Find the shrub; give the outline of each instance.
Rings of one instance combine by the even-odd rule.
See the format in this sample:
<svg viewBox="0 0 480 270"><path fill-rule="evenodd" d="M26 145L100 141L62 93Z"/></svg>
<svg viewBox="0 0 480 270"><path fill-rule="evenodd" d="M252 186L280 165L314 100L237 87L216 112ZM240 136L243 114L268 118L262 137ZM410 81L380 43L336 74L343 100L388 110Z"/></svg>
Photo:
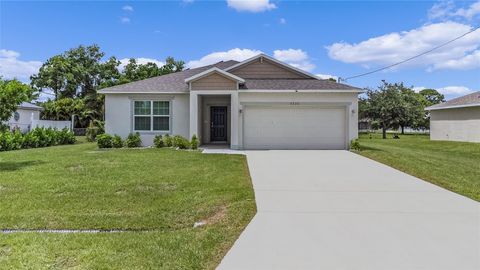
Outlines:
<svg viewBox="0 0 480 270"><path fill-rule="evenodd" d="M45 138L44 136L45 142L45 146L50 146L57 145L58 140L57 131L56 129L48 128L44 130L45 134Z"/></svg>
<svg viewBox="0 0 480 270"><path fill-rule="evenodd" d="M121 148L123 147L123 143L122 138L118 135L114 135L112 140L112 144L113 148Z"/></svg>
<svg viewBox="0 0 480 270"><path fill-rule="evenodd" d="M172 147L173 145L172 137L168 134L167 134L163 137L164 145L167 147Z"/></svg>
<svg viewBox="0 0 480 270"><path fill-rule="evenodd" d="M11 148L13 137L11 132L7 131L8 132L4 132L0 133L0 151L7 151L12 150Z"/></svg>
<svg viewBox="0 0 480 270"><path fill-rule="evenodd" d="M154 142L154 146L157 148L161 148L165 146L162 136L163 135L156 135L153 141Z"/></svg>
<svg viewBox="0 0 480 270"><path fill-rule="evenodd" d="M356 140L352 140L350 144L350 149L353 150L359 151L363 150L361 148L361 146L359 142L358 139L354 139Z"/></svg>
<svg viewBox="0 0 480 270"><path fill-rule="evenodd" d="M173 145L174 147L178 147L180 149L188 149L190 146L190 142L185 138L179 135L177 135L173 137Z"/></svg>
<svg viewBox="0 0 480 270"><path fill-rule="evenodd" d="M18 130L15 130L12 135L11 146L10 145L10 150L17 150L22 148L23 144L23 137L22 133Z"/></svg>
<svg viewBox="0 0 480 270"><path fill-rule="evenodd" d="M198 149L199 142L197 136L194 134L191 139L190 146L192 147L190 148L194 150Z"/></svg>
<svg viewBox="0 0 480 270"><path fill-rule="evenodd" d="M138 132L134 134L133 133L129 134L126 140L125 141L125 146L129 148L140 147L141 147L141 140L140 135Z"/></svg>
<svg viewBox="0 0 480 270"><path fill-rule="evenodd" d="M33 132L29 132L25 134L24 137L22 148L35 148L39 147L39 139L37 135Z"/></svg>
<svg viewBox="0 0 480 270"><path fill-rule="evenodd" d="M95 126L94 125L92 121L91 121L89 125L86 130L86 137L87 141L91 142L95 141L96 138L99 133L99 128Z"/></svg>
<svg viewBox="0 0 480 270"><path fill-rule="evenodd" d="M33 129L29 132L22 134L19 130L11 131L0 132L0 151L16 150L21 149L31 148L44 147L61 144L72 144L76 141L75 137L71 131L67 129L60 130L49 128L38 127Z"/></svg>
<svg viewBox="0 0 480 270"><path fill-rule="evenodd" d="M10 130L10 126L8 124L0 122L0 132L5 132Z"/></svg>
<svg viewBox="0 0 480 270"><path fill-rule="evenodd" d="M113 146L113 138L111 135L107 134L101 134L96 137L98 148L112 148Z"/></svg>
<svg viewBox="0 0 480 270"><path fill-rule="evenodd" d="M74 135L73 131L72 131L67 128L65 128L58 132L58 144L74 144L76 141L75 135Z"/></svg>
<svg viewBox="0 0 480 270"><path fill-rule="evenodd" d="M37 127L30 131L30 132L36 139L36 145L33 147L43 147L48 146L47 135L45 129L42 127Z"/></svg>

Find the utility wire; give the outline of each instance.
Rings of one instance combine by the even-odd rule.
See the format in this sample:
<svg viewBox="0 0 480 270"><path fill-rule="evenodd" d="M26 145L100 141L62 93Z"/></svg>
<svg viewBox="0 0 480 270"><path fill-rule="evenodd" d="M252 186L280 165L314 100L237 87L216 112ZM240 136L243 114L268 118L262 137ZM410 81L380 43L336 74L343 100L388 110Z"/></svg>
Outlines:
<svg viewBox="0 0 480 270"><path fill-rule="evenodd" d="M383 67L372 71L345 78L343 78L339 77L338 80L339 82L344 81L351 79L368 75L399 65L409 61L427 54L433 51L443 47L459 39L460 39L469 34L476 31L476 30L480 29L480 26L479 26L455 38L444 43L424 52L406 59L402 61Z"/></svg>

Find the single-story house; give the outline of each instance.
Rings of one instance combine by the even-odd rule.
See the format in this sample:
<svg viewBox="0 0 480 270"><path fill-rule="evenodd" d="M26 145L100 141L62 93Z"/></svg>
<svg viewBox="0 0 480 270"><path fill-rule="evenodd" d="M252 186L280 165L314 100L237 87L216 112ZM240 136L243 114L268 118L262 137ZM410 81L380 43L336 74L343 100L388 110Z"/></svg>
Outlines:
<svg viewBox="0 0 480 270"><path fill-rule="evenodd" d="M40 116L40 112L44 109L42 107L26 102L22 102L17 108L17 109L7 123L10 129L19 129L23 132L26 132L30 130L31 126L33 120L39 120Z"/></svg>
<svg viewBox="0 0 480 270"><path fill-rule="evenodd" d="M190 138L194 135L198 136L201 144L223 144L233 149L347 149L350 141L358 137L358 94L363 91L358 88L319 78L305 71L289 65L264 54L260 54L244 61L223 61L215 64L156 77L103 89L99 92L105 94L105 129L107 133L126 137L129 133L140 132L143 145L151 145L155 134L166 134L179 135Z"/></svg>
<svg viewBox="0 0 480 270"><path fill-rule="evenodd" d="M472 142L480 142L480 91L478 91L458 98L426 108L430 113L430 136L431 140L446 140Z"/></svg>

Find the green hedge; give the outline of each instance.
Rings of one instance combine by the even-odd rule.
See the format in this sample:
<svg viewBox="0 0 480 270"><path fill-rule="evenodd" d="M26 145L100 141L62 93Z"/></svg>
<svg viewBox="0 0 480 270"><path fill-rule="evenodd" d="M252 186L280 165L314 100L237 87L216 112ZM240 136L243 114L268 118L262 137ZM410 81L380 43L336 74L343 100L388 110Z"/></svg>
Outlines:
<svg viewBox="0 0 480 270"><path fill-rule="evenodd" d="M0 151L6 151L23 149L32 148L45 147L57 145L74 144L76 140L74 133L67 128L60 130L49 128L38 127L28 132L23 134L18 130L13 132L9 131L5 131L0 133Z"/></svg>

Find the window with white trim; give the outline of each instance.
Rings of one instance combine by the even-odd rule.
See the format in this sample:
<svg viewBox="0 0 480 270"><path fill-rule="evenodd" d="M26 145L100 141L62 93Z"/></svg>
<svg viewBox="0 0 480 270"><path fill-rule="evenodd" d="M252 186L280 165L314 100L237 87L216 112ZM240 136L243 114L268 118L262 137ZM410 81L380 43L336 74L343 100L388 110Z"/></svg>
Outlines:
<svg viewBox="0 0 480 270"><path fill-rule="evenodd" d="M143 100L144 101L134 101L134 108L133 112L134 124L134 131L162 131L166 132L170 131L170 101Z"/></svg>

